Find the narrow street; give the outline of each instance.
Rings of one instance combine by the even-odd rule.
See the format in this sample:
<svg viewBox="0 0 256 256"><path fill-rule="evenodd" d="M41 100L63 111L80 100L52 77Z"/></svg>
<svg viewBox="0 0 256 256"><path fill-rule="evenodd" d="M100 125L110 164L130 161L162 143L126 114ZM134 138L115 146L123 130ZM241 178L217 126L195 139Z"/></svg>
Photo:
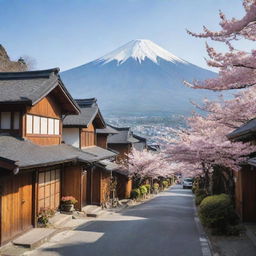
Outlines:
<svg viewBox="0 0 256 256"><path fill-rule="evenodd" d="M91 222L72 231L70 231L60 239L53 238L51 243L36 250L30 255L60 255L67 256L71 255L102 256L166 256L170 255L175 256L192 256L209 255L202 252L199 233L195 220L193 202L193 196L190 190L183 190L182 187L177 185L168 191L161 193L155 198L141 205L126 210L118 214L109 215Z"/></svg>

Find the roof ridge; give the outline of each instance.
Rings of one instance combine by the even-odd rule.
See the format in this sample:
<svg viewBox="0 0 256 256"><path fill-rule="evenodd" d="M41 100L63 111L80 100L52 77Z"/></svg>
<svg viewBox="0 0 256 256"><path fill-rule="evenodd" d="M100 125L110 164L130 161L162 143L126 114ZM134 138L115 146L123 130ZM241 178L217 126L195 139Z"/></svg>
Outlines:
<svg viewBox="0 0 256 256"><path fill-rule="evenodd" d="M0 72L0 80L4 80L19 79L23 79L44 78L49 78L52 73L56 74L55 75L59 73L60 69L58 68L51 68L53 69L39 70L31 71L13 72Z"/></svg>

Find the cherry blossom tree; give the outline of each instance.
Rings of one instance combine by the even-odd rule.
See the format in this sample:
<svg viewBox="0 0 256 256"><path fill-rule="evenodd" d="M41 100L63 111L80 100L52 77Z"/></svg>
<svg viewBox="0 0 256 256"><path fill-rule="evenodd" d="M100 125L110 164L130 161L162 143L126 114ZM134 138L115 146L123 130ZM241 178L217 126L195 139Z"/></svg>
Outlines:
<svg viewBox="0 0 256 256"><path fill-rule="evenodd" d="M162 153L158 153L145 150L139 151L133 148L127 156L128 160L122 164L122 169L127 172L130 177L134 180L138 187L144 180L148 178L155 179L159 177L170 177L176 170L171 163L167 161Z"/></svg>
<svg viewBox="0 0 256 256"><path fill-rule="evenodd" d="M195 37L202 38L206 38L225 43L228 47L228 51L224 53L217 52L214 48L206 44L206 48L210 59L206 61L208 65L219 69L219 75L217 78L209 79L203 82L194 81L193 84L186 82L186 84L195 88L201 88L213 90L217 90L238 89L250 87L256 84L256 51L254 48L249 52L235 49L232 45L233 41L244 39L252 41L256 41L256 0L243 0L243 5L245 12L244 18L238 19L233 18L229 21L223 12L220 12L220 22L221 30L217 32L212 31L205 27L203 33L195 33L188 31L189 34Z"/></svg>

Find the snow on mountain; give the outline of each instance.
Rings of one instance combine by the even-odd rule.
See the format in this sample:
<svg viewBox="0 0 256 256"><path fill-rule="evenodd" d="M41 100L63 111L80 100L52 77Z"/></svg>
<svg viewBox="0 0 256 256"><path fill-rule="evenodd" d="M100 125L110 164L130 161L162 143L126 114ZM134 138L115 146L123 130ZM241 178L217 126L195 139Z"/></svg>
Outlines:
<svg viewBox="0 0 256 256"><path fill-rule="evenodd" d="M138 40L133 40L104 56L103 57L98 59L98 61L103 61L104 64L108 63L114 60L115 60L120 64L122 64L130 58L134 59L140 63L146 59L147 58L153 62L158 64L158 59L160 58L164 60L169 61L173 63L178 62L186 64L187 62L177 57L161 47L149 40L143 39L136 39Z"/></svg>
<svg viewBox="0 0 256 256"><path fill-rule="evenodd" d="M211 98L215 93L205 90L197 90L184 86L183 81L204 80L208 78L216 76L216 74L208 70L199 67L177 57L149 40L134 40L96 60L63 72L61 76L64 82L75 98L83 98L96 97L101 108L106 113L118 113L171 112L181 114L190 112L192 108L189 100L198 102L206 97Z"/></svg>

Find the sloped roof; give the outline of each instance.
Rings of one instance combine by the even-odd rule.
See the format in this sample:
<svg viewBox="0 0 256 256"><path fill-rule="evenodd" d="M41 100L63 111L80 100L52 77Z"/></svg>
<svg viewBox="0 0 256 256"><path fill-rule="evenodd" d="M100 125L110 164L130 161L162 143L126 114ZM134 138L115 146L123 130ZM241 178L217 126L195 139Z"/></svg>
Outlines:
<svg viewBox="0 0 256 256"><path fill-rule="evenodd" d="M75 100L78 105L79 105L80 109L80 114L78 115L72 115L66 116L63 122L64 127L79 127L77 126L83 127L87 127L93 122L97 115L101 121L102 125L101 126L105 127L105 122L100 112L99 108L97 104L97 99L93 98L89 98L91 99L77 99Z"/></svg>
<svg viewBox="0 0 256 256"><path fill-rule="evenodd" d="M48 165L66 162L76 161L87 162L87 163L97 161L96 157L93 155L82 151L69 145L64 144L48 146L42 146L34 144L30 141L4 134L0 134L0 158L10 161L14 162L16 166L22 169Z"/></svg>
<svg viewBox="0 0 256 256"><path fill-rule="evenodd" d="M108 144L128 144L139 143L140 141L139 139L135 137L131 131L130 127L124 127L122 128L110 126L119 132L116 134L114 134L108 137L108 141L107 139ZM139 137L138 135L137 137Z"/></svg>
<svg viewBox="0 0 256 256"><path fill-rule="evenodd" d="M56 88L59 87L58 92L61 96L62 101L65 99L72 108L71 113L74 114L79 114L79 108L65 87L58 75L59 71L58 67L53 69L21 72L0 72L0 104L13 103L25 104L30 105L34 105Z"/></svg>
<svg viewBox="0 0 256 256"><path fill-rule="evenodd" d="M107 124L106 128L100 129L98 129L97 128L96 133L101 134L116 134L119 132L117 130L108 125Z"/></svg>
<svg viewBox="0 0 256 256"><path fill-rule="evenodd" d="M256 167L256 157L252 158L250 158L247 162L248 164Z"/></svg>
<svg viewBox="0 0 256 256"><path fill-rule="evenodd" d="M114 157L118 154L114 152L97 146L92 146L88 147L82 148L82 151L94 156L97 160L100 160Z"/></svg>
<svg viewBox="0 0 256 256"><path fill-rule="evenodd" d="M112 162L108 160L102 160L98 162L102 165L103 165L106 170L118 173L125 176L128 176L128 172L124 170L121 170L120 166L114 162Z"/></svg>
<svg viewBox="0 0 256 256"><path fill-rule="evenodd" d="M230 139L241 140L245 139L254 133L256 133L256 118L249 121L229 134L226 136Z"/></svg>

